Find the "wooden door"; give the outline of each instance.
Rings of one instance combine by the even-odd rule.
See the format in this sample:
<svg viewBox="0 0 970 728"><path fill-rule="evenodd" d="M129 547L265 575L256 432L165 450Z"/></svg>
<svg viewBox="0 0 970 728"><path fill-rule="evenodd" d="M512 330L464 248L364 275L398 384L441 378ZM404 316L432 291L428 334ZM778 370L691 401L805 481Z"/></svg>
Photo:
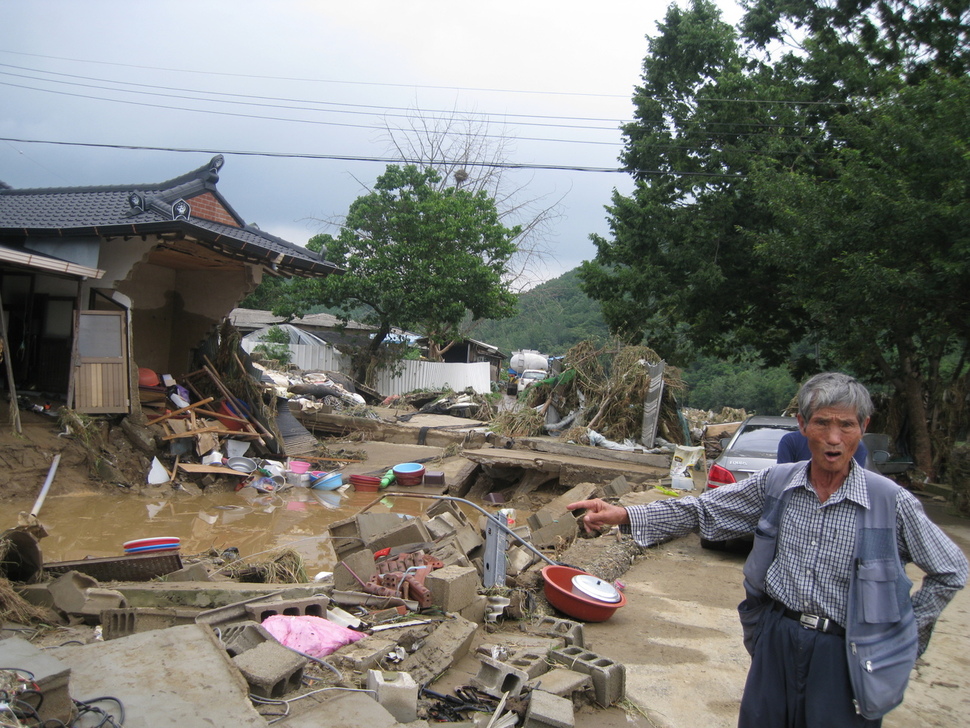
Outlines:
<svg viewBox="0 0 970 728"><path fill-rule="evenodd" d="M77 325L74 394L74 409L81 413L96 414L126 413L130 411L130 390L126 311L91 311L78 312Z"/></svg>

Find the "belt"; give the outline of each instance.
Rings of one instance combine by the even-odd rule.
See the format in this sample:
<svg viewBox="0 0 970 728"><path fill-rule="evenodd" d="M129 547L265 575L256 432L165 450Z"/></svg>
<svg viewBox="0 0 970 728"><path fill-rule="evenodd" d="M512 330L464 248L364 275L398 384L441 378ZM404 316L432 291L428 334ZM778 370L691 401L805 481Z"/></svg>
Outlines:
<svg viewBox="0 0 970 728"><path fill-rule="evenodd" d="M804 628L844 637L846 633L844 628L830 619L816 615L804 613L789 609L783 604L776 601L774 606L777 610L782 612L785 617L797 621Z"/></svg>

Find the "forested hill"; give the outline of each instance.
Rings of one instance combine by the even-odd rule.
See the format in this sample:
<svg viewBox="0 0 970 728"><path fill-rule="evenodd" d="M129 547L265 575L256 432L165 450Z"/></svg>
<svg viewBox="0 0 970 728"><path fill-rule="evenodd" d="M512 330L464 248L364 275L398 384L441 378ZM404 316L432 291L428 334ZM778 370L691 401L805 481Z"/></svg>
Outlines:
<svg viewBox="0 0 970 728"><path fill-rule="evenodd" d="M600 305L580 290L577 270L575 269L519 295L519 313L514 317L498 321L492 320L484 321L470 332L471 337L496 346L507 354L520 349L536 349L547 355L563 354L576 343L591 338L603 339L609 335L601 314Z"/></svg>

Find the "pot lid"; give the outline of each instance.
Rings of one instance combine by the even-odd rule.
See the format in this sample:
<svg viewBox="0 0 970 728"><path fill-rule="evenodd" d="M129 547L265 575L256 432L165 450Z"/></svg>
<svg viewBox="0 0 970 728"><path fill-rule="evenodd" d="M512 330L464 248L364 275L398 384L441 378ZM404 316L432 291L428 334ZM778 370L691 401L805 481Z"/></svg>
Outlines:
<svg viewBox="0 0 970 728"><path fill-rule="evenodd" d="M584 595L597 600L610 603L620 602L621 596L615 587L599 578L589 574L581 574L573 577L572 582L573 587Z"/></svg>

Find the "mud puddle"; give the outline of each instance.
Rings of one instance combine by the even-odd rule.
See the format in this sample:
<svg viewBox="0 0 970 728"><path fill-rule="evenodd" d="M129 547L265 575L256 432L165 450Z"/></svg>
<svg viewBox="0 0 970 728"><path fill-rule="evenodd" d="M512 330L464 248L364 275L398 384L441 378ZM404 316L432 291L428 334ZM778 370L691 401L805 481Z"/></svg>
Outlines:
<svg viewBox="0 0 970 728"><path fill-rule="evenodd" d="M150 497L96 492L81 492L47 497L38 518L50 534L39 542L45 562L120 556L124 555L123 543L134 539L163 536L180 537L182 558L216 549L220 552L235 546L242 558L253 557L254 562L260 561L259 554L283 547L295 549L303 557L309 578L320 571L333 571L336 559L327 529L332 523L352 516L373 503L379 495L351 490L320 491L295 487L281 493L257 495L248 488L238 492L222 492L199 495L175 492ZM421 516L434 500L393 497L386 497L367 510ZM33 500L14 499L5 501L0 518L0 531L16 526L18 513L31 511Z"/></svg>

